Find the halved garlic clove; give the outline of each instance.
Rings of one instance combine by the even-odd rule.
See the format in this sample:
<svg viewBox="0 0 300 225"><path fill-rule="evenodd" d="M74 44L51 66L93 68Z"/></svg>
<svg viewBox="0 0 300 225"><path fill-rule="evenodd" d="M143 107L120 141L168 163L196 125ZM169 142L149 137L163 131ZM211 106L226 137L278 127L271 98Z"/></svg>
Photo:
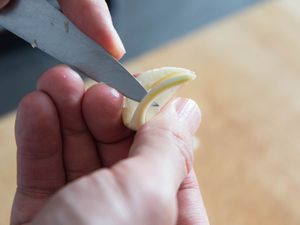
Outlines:
<svg viewBox="0 0 300 225"><path fill-rule="evenodd" d="M143 86L148 92L148 93L140 103L134 101L130 99L126 98L123 109L122 116L124 124L129 128L133 130L136 130L153 117L157 114L164 105L168 103L178 89L185 83L196 78L195 73L189 70L181 68L171 67L162 67L164 68L150 70L143 73L138 76L137 79Z"/></svg>

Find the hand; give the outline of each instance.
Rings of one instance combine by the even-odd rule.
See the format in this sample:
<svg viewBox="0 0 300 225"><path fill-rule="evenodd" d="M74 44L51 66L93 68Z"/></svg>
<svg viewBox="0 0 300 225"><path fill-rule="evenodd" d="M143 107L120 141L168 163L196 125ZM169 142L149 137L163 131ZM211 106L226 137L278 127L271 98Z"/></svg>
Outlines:
<svg viewBox="0 0 300 225"><path fill-rule="evenodd" d="M120 59L125 53L125 49L120 38L115 29L113 25L110 13L105 0L76 0L78 1L70 0L59 0L60 5L64 13L76 26L102 46L113 56L117 59ZM0 9L7 5L10 0L0 0Z"/></svg>
<svg viewBox="0 0 300 225"><path fill-rule="evenodd" d="M0 9L7 5L10 0L0 0Z"/></svg>
<svg viewBox="0 0 300 225"><path fill-rule="evenodd" d="M197 130L200 120L200 110L192 100L178 99L166 106L159 115L142 127L138 132L134 133L123 126L121 119L121 114L123 98L119 93L103 84L97 84L85 91L83 82L77 74L66 66L59 66L45 73L39 80L36 91L26 96L19 105L16 122L16 134L18 167L17 186L12 212L11 225L19 225L27 223L48 225L101 224L116 224L145 225L150 224L207 225L208 222L195 175L192 168L193 133Z"/></svg>

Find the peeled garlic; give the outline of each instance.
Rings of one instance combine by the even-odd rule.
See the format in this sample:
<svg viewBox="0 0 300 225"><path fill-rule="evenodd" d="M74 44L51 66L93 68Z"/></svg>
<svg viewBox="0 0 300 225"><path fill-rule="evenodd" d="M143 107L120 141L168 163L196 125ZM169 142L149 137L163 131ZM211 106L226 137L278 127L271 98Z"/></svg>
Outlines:
<svg viewBox="0 0 300 225"><path fill-rule="evenodd" d="M129 128L133 130L136 130L153 117L157 114L160 110L174 95L177 90L185 83L196 78L195 73L189 70L181 68L171 67L165 67L163 68L150 70L143 73L138 76L137 79L144 87L148 92L148 93L140 103L127 98L125 101L122 116L124 124Z"/></svg>

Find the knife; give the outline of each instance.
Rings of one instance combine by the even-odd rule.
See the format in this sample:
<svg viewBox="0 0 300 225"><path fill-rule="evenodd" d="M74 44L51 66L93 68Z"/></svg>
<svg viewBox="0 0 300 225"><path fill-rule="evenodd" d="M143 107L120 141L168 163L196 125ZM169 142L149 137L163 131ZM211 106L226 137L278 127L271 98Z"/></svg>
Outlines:
<svg viewBox="0 0 300 225"><path fill-rule="evenodd" d="M0 25L31 44L34 47L38 48L51 56L68 65L80 73L98 82L103 82L119 91L122 94L129 98L139 102L143 99L147 92L141 84L117 61L111 56L100 46L83 33L66 18L58 9L54 7L45 0L14 0L9 5L0 11Z"/></svg>

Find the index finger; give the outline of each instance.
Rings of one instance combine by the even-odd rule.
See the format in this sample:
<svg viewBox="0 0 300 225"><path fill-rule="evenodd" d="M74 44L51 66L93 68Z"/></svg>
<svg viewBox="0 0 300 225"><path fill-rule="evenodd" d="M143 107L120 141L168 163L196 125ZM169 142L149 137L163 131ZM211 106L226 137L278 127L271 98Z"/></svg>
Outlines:
<svg viewBox="0 0 300 225"><path fill-rule="evenodd" d="M105 0L79 0L75 1L63 0L59 0L61 6L63 10L65 15L80 29L109 52L111 55L117 59L120 59L126 52L123 44L118 34L113 25L110 13L107 5ZM8 4L10 0L0 0L0 9L4 8Z"/></svg>
<svg viewBox="0 0 300 225"><path fill-rule="evenodd" d="M0 9L7 5L9 1L10 0L0 0Z"/></svg>
<svg viewBox="0 0 300 225"><path fill-rule="evenodd" d="M119 59L125 54L125 50L121 40L118 34L113 25L110 13L107 5L105 0L78 0L74 1L66 0L59 0L60 4L65 15L80 29L85 33L108 51L111 55L117 59Z"/></svg>

